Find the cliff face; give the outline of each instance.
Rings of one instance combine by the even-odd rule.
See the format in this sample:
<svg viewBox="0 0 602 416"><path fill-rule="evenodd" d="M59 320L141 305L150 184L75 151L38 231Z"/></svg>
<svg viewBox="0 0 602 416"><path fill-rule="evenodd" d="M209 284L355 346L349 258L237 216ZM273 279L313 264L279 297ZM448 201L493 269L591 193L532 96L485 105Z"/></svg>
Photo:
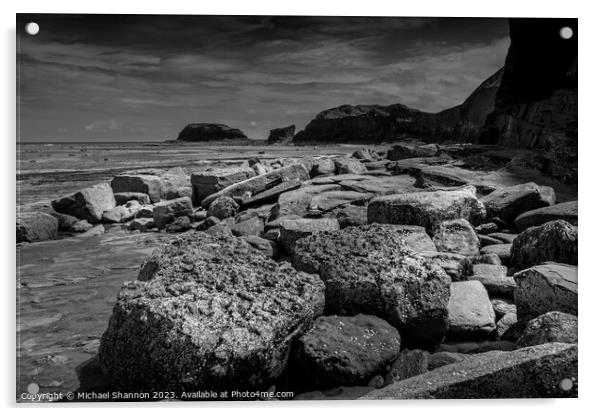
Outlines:
<svg viewBox="0 0 602 416"><path fill-rule="evenodd" d="M493 110L496 93L504 70L499 70L479 86L462 104L439 113L428 113L399 104L386 106L370 105L361 105L355 106L345 105L320 112L294 139L295 143L314 142L377 143L411 137L433 142L442 140L473 141L478 137L488 114Z"/></svg>
<svg viewBox="0 0 602 416"><path fill-rule="evenodd" d="M202 123L188 124L179 134L177 140L184 141L212 141L228 139L247 139L247 137L241 130L233 128L223 124Z"/></svg>

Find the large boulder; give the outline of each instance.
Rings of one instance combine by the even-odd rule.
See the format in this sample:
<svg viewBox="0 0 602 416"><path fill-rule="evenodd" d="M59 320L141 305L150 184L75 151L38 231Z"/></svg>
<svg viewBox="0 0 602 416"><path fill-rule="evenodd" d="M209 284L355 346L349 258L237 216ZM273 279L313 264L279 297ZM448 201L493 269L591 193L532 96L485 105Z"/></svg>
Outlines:
<svg viewBox="0 0 602 416"><path fill-rule="evenodd" d="M368 223L381 223L419 225L424 227L431 232L441 221L463 218L474 224L480 223L485 216L485 209L483 205L476 197L476 191L474 187L467 187L456 190L450 191L419 192L403 194L397 194L378 197L371 200L368 206Z"/></svg>
<svg viewBox="0 0 602 416"><path fill-rule="evenodd" d="M367 172L367 168L359 161L357 159L348 157L339 157L334 160L337 174L341 175L342 174L361 174Z"/></svg>
<svg viewBox="0 0 602 416"><path fill-rule="evenodd" d="M98 350L101 368L112 388L127 391L195 391L199 389L264 389L284 371L292 342L310 328L314 318L322 313L324 301L324 285L317 276L295 271L284 263L279 264L269 259L242 240L231 236L211 236L198 232L188 232L159 248L144 263L137 281L124 283Z"/></svg>
<svg viewBox="0 0 602 416"><path fill-rule="evenodd" d="M234 184L230 185L219 191L203 199L201 203L202 207L208 207L213 201L221 196L227 196L233 198L250 198L262 192L266 192L273 188L278 189L278 192L274 192L270 193L270 197L277 198L279 194L290 190L295 186L299 187L301 183L309 178L309 170L305 163L295 163L290 165L274 170L262 175L258 175Z"/></svg>
<svg viewBox="0 0 602 416"><path fill-rule="evenodd" d="M209 206L207 210L207 217L215 217L221 220L231 217L235 216L239 209L239 204L231 198L226 196L221 196L213 201Z"/></svg>
<svg viewBox="0 0 602 416"><path fill-rule="evenodd" d="M163 187L163 183L160 177L156 175L129 173L126 173L115 176L111 182L111 187L114 193L143 193L148 195L152 203L158 202L164 197Z"/></svg>
<svg viewBox="0 0 602 416"><path fill-rule="evenodd" d="M448 305L449 327L448 336L459 338L485 337L495 330L495 314L486 289L479 281L464 281L462 282L452 282L450 288L450 297Z"/></svg>
<svg viewBox="0 0 602 416"><path fill-rule="evenodd" d="M184 216L192 217L193 213L193 209L191 199L186 197L160 202L154 205L153 212L153 219L156 227L160 229L164 228L165 226L174 221L177 217Z"/></svg>
<svg viewBox="0 0 602 416"><path fill-rule="evenodd" d="M479 239L473 228L467 220L462 219L443 221L436 226L433 232L433 241L438 251L455 253L467 256L474 256L479 254L480 246Z"/></svg>
<svg viewBox="0 0 602 416"><path fill-rule="evenodd" d="M396 358L400 349L400 336L397 330L385 321L375 316L359 314L354 316L322 316L317 319L310 330L298 339L292 354L292 370L296 379L300 380L304 384L318 388L325 388L339 386L366 385L373 376L382 372L388 364Z"/></svg>
<svg viewBox="0 0 602 416"><path fill-rule="evenodd" d="M514 293L514 298L517 309L517 316L520 321L526 322L547 312L556 311L577 315L578 311L577 267L569 265L549 262L526 269L514 275L517 287Z"/></svg>
<svg viewBox="0 0 602 416"><path fill-rule="evenodd" d="M481 200L486 207L488 218L497 218L510 223L519 215L527 211L555 204L554 190L549 187L541 187L532 182L526 183L498 189L485 196Z"/></svg>
<svg viewBox="0 0 602 416"><path fill-rule="evenodd" d="M66 214L71 215L80 219L84 219L92 223L96 223L100 221L104 212L113 208L116 206L115 199L110 185L106 183L102 183L79 191L67 196L52 201L52 205L55 211Z"/></svg>
<svg viewBox="0 0 602 416"><path fill-rule="evenodd" d="M295 250L295 245L298 240L320 231L328 231L337 230L340 228L337 220L330 218L320 218L316 219L306 218L301 218L297 219L288 219L283 221L280 225L280 242L287 253L293 253Z"/></svg>
<svg viewBox="0 0 602 416"><path fill-rule="evenodd" d="M218 141L228 139L247 139L247 136L240 130L223 124L207 123L194 123L186 125L182 131L178 135L177 140L194 142L213 141Z"/></svg>
<svg viewBox="0 0 602 416"><path fill-rule="evenodd" d="M200 205L203 199L231 185L247 179L255 175L254 169L246 167L239 167L235 168L229 168L217 169L204 172L193 173L190 179L192 187L192 201L195 206Z"/></svg>
<svg viewBox="0 0 602 416"><path fill-rule="evenodd" d="M367 394L361 399L458 399L481 398L531 398L554 397L577 397L576 389L563 390L559 382L564 379L573 379L577 377L578 369L577 345L557 343L549 343L512 351L493 351L471 355L469 359L438 368L421 375L395 383Z"/></svg>
<svg viewBox="0 0 602 416"><path fill-rule="evenodd" d="M554 342L578 344L578 320L576 316L571 314L556 311L552 311L541 315L528 322L523 333L516 343L516 348L520 348Z"/></svg>
<svg viewBox="0 0 602 416"><path fill-rule="evenodd" d="M53 216L49 214L41 212L25 212L17 215L16 222L16 243L43 241L56 239L58 235L59 221Z"/></svg>
<svg viewBox="0 0 602 416"><path fill-rule="evenodd" d="M547 261L577 265L578 257L578 228L563 220L556 220L540 226L529 228L521 233L512 243L510 262L518 271Z"/></svg>
<svg viewBox="0 0 602 416"><path fill-rule="evenodd" d="M284 144L292 142L295 133L296 125L291 125L287 127L271 129L267 142L269 144Z"/></svg>
<svg viewBox="0 0 602 416"><path fill-rule="evenodd" d="M293 266L299 270L319 274L326 284L326 308L329 313L351 315L359 313L372 314L383 318L400 330L404 344L431 347L441 342L448 328L447 312L450 278L442 269L409 248L404 238L405 232L403 227L392 225L372 224L358 227L349 227L342 230L317 233L297 241L292 259Z"/></svg>
<svg viewBox="0 0 602 416"><path fill-rule="evenodd" d="M551 221L558 220L564 220L573 225L578 226L578 201L575 200L533 210L525 212L514 219L514 224L517 229L521 231L533 226L538 226Z"/></svg>

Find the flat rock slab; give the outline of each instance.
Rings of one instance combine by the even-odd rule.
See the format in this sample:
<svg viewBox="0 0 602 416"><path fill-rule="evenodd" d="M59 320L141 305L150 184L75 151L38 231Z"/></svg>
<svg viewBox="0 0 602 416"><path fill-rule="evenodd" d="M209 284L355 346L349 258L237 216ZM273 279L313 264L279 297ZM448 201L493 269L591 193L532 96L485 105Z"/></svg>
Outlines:
<svg viewBox="0 0 602 416"><path fill-rule="evenodd" d="M551 311L558 311L578 315L578 299L577 266L549 262L520 271L513 276L518 286L514 293L514 298L517 309L517 314L520 321L526 322L538 316Z"/></svg>
<svg viewBox="0 0 602 416"><path fill-rule="evenodd" d="M295 249L295 245L298 240L321 231L331 231L339 229L339 224L337 220L329 218L312 219L308 218L301 218L299 219L288 219L283 221L280 225L280 242L285 250L289 253L294 253Z"/></svg>
<svg viewBox="0 0 602 416"><path fill-rule="evenodd" d="M549 343L508 352L494 351L473 355L469 359L442 367L418 376L404 380L371 392L361 398L366 400L383 399L452 399L485 398L530 398L577 397L577 389L562 390L559 385L563 379L577 377L578 368L577 345L557 343Z"/></svg>
<svg viewBox="0 0 602 416"><path fill-rule="evenodd" d="M443 221L436 226L433 232L433 240L438 251L455 253L467 256L474 256L479 254L480 244L479 239L473 228L468 221L462 218L462 219Z"/></svg>
<svg viewBox="0 0 602 416"><path fill-rule="evenodd" d="M463 282L452 282L450 287L451 293L448 306L449 324L448 335L459 338L485 337L495 330L495 314L486 290L484 286L478 281L467 281Z"/></svg>
<svg viewBox="0 0 602 416"><path fill-rule="evenodd" d="M293 266L299 270L319 274L326 284L326 308L329 313L352 315L359 313L372 314L383 318L399 329L405 344L433 346L439 343L447 330L447 308L450 278L441 268L413 251L407 244L404 238L406 231L403 226L374 224L364 226L346 228L342 230L317 233L298 241L292 259Z"/></svg>
<svg viewBox="0 0 602 416"><path fill-rule="evenodd" d="M273 220L280 217L292 215L296 215L301 217L306 216L309 212L310 203L314 196L331 191L338 191L342 189L338 184L326 184L322 185L305 185L297 189L279 194L278 201L271 214L269 219Z"/></svg>
<svg viewBox="0 0 602 416"><path fill-rule="evenodd" d="M49 214L41 212L28 212L18 214L16 220L16 243L27 242L33 242L51 240L56 239L58 235L59 221L53 216Z"/></svg>
<svg viewBox="0 0 602 416"><path fill-rule="evenodd" d="M469 280L475 280L481 282L486 289L490 297L497 296L507 296L512 297L516 286L516 282L512 276L507 276L507 267L498 265L482 264L475 264L473 267L473 275L469 277Z"/></svg>
<svg viewBox="0 0 602 416"><path fill-rule="evenodd" d="M556 220L536 227L531 227L519 234L519 236L512 242L510 262L516 270L520 270L549 261L577 265L578 259L578 228L563 220Z"/></svg>
<svg viewBox="0 0 602 416"><path fill-rule="evenodd" d="M557 342L574 344L578 344L578 318L574 315L556 311L552 311L535 318L528 323L523 333L516 343L516 347L520 348L553 342Z"/></svg>
<svg viewBox="0 0 602 416"><path fill-rule="evenodd" d="M375 375L383 371L387 365L393 361L399 353L400 345L400 336L397 330L385 321L375 316L359 314L354 316L323 316L318 318L309 331L299 338L295 345L292 360L295 377L316 388L324 388L340 386L365 385Z"/></svg>
<svg viewBox="0 0 602 416"><path fill-rule="evenodd" d="M549 187L541 187L532 182L501 188L485 196L481 199L487 210L487 214L489 218L497 217L505 221L510 223L519 215L524 212L543 207L555 204L555 197L553 189Z"/></svg>
<svg viewBox="0 0 602 416"><path fill-rule="evenodd" d="M100 221L104 212L115 207L116 204L112 188L106 183L102 183L79 191L52 201L52 206L56 212L71 215L80 219L84 219L92 223L96 223Z"/></svg>
<svg viewBox="0 0 602 416"><path fill-rule="evenodd" d="M218 169L202 172L193 173L190 179L192 187L192 199L194 204L198 205L207 197L231 185L245 180L256 175L254 170L249 167L237 167L235 168L228 168Z"/></svg>
<svg viewBox="0 0 602 416"><path fill-rule="evenodd" d="M517 229L521 231L533 226L538 226L550 221L559 220L559 219L564 220L573 225L578 226L578 201L575 200L533 210L525 212L520 215L514 220L514 224Z"/></svg>
<svg viewBox="0 0 602 416"><path fill-rule="evenodd" d="M322 313L324 301L324 285L317 276L298 272L285 264L275 263L240 239L229 236L210 236L200 232L188 232L158 249L145 262L140 272L138 281L123 283L107 329L102 338L99 353L101 367L112 388L124 391L191 391L199 389L263 389L284 370L292 342L310 328L314 318Z"/></svg>
<svg viewBox="0 0 602 416"><path fill-rule="evenodd" d="M375 198L368 204L368 222L395 224L417 225L425 227L430 233L436 225L443 221L463 218L474 224L479 224L485 215L485 209L483 205L476 197L476 190L471 186L452 191L416 192L414 193L390 195Z"/></svg>

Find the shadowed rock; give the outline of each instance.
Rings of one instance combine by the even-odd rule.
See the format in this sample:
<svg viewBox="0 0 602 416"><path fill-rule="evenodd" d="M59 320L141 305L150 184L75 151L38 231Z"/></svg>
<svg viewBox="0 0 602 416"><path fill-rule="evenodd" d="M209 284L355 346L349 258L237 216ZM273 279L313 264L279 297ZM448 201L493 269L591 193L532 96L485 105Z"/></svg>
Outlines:
<svg viewBox="0 0 602 416"><path fill-rule="evenodd" d="M240 130L223 124L201 123L195 123L193 124L188 124L178 135L177 140L197 142L200 141L213 141L229 139L247 139L247 136Z"/></svg>
<svg viewBox="0 0 602 416"><path fill-rule="evenodd" d="M555 199L554 190L549 187L541 187L532 182L498 189L480 199L486 207L488 219L496 217L510 223L519 215L527 211L555 204Z"/></svg>
<svg viewBox="0 0 602 416"><path fill-rule="evenodd" d="M552 311L539 316L528 323L523 333L516 343L516 347L520 348L554 342L577 344L578 340L578 320L576 316L562 312Z"/></svg>
<svg viewBox="0 0 602 416"><path fill-rule="evenodd" d="M163 188L163 183L160 177L156 175L140 174L121 174L114 177L111 182L111 187L115 193L129 193L134 192L147 194L149 197L151 202L158 202L164 197Z"/></svg>
<svg viewBox="0 0 602 416"><path fill-rule="evenodd" d="M17 215L16 224L16 243L43 241L56 239L58 235L58 220L50 214L39 212L26 212Z"/></svg>
<svg viewBox="0 0 602 416"><path fill-rule="evenodd" d="M295 133L296 125L291 125L287 127L271 129L267 142L269 144L284 144L292 142Z"/></svg>
<svg viewBox="0 0 602 416"><path fill-rule="evenodd" d="M533 226L538 226L551 221L558 220L564 220L573 225L578 226L578 201L570 201L525 212L518 216L514 221L516 228L521 231Z"/></svg>

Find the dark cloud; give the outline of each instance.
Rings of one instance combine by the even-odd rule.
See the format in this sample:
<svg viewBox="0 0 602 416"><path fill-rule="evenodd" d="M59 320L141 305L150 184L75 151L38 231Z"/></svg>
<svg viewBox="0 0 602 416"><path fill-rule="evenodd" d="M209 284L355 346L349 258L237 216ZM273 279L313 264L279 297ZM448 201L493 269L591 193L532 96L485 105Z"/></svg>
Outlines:
<svg viewBox="0 0 602 416"><path fill-rule="evenodd" d="M182 127L189 122L221 122L240 128L253 138L265 138L269 129L294 123L301 129L321 110L343 104L380 104L401 103L427 111L439 111L462 102L477 85L502 66L509 42L506 19L241 16L38 15L18 15L19 103L21 140L157 140L174 138ZM23 28L30 20L40 24L40 33L35 36L26 35Z"/></svg>

